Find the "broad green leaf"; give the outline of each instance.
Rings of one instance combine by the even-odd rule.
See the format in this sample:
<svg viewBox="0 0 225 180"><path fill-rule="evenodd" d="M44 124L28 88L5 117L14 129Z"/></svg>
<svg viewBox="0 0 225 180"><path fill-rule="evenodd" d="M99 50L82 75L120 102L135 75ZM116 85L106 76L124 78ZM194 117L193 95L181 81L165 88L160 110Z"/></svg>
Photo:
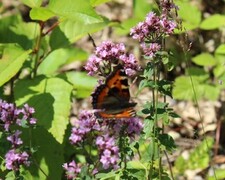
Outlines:
<svg viewBox="0 0 225 180"><path fill-rule="evenodd" d="M91 5L93 6L97 6L104 3L112 1L113 0L90 0Z"/></svg>
<svg viewBox="0 0 225 180"><path fill-rule="evenodd" d="M36 112L35 116L38 120L38 125L42 126L50 132L59 143L62 143L64 136L65 130L69 122L68 117L70 113L71 104L70 99L71 94L73 87L67 82L63 79L59 78L60 77L47 78L43 76L38 76L32 80L26 79L17 81L14 91L15 93L15 98L17 105L21 105L27 102L29 105L34 107Z"/></svg>
<svg viewBox="0 0 225 180"><path fill-rule="evenodd" d="M195 96L196 93L197 100L200 96L201 98L204 91L204 89L201 85L200 87L200 82L194 77L192 77L192 81L191 83L191 78L186 76L181 76L177 78L176 79L174 85L173 91L172 92L174 99L187 100L192 100L196 97ZM194 89L193 90L193 85L194 87ZM195 89L195 95L194 92L194 91Z"/></svg>
<svg viewBox="0 0 225 180"><path fill-rule="evenodd" d="M55 16L55 13L54 13L50 10L48 8L40 7L34 7L36 8L32 8L30 12L30 16L32 20L35 20L46 21L51 18Z"/></svg>
<svg viewBox="0 0 225 180"><path fill-rule="evenodd" d="M173 97L176 99L187 100L191 100L195 99L195 96L197 99L201 99L205 98L211 100L217 100L219 96L220 91L220 87L208 84L200 78L197 76L190 76L192 77L185 76L181 76L177 78L176 79L174 84L173 93Z"/></svg>
<svg viewBox="0 0 225 180"><path fill-rule="evenodd" d="M85 98L90 96L91 92L93 92L93 90L97 83L97 80L94 78L89 76L85 73L79 72L67 72L66 75L68 79L73 85L76 91L76 97L79 98Z"/></svg>
<svg viewBox="0 0 225 180"><path fill-rule="evenodd" d="M178 13L180 18L182 18L182 24L185 29L185 30L189 30L194 29L198 27L201 21L201 11L195 6L190 3L190 1L184 1L176 0L175 3L179 8L179 9Z"/></svg>
<svg viewBox="0 0 225 180"><path fill-rule="evenodd" d="M108 20L106 19L104 19L104 22L88 24L85 24L81 22L77 21L66 20L64 21L60 24L60 28L65 35L69 40L72 44L73 43L76 41L89 33L90 34L98 31L102 29L108 25L110 25Z"/></svg>
<svg viewBox="0 0 225 180"><path fill-rule="evenodd" d="M225 15L215 14L202 21L201 25L200 26L201 29L208 30L214 29L218 28L223 27L225 26Z"/></svg>
<svg viewBox="0 0 225 180"><path fill-rule="evenodd" d="M215 54L224 55L225 55L225 44L222 44L218 47L217 47L216 51L215 49Z"/></svg>
<svg viewBox="0 0 225 180"><path fill-rule="evenodd" d="M38 69L38 74L53 75L51 74L57 73L57 71L61 66L74 61L79 61L86 60L88 55L87 54L87 53L80 49L76 48L60 48L62 49L57 49L51 52L43 61L39 66Z"/></svg>
<svg viewBox="0 0 225 180"><path fill-rule="evenodd" d="M196 63L197 65L206 66L214 66L217 62L215 58L211 54L207 53L202 53L198 55L194 57L193 57L192 61Z"/></svg>
<svg viewBox="0 0 225 180"><path fill-rule="evenodd" d="M1 56L0 63L0 86L1 86L8 81L14 76L15 76L22 66L25 61L28 57L31 52L31 50L24 51L21 47L15 44L0 44L0 52Z"/></svg>
<svg viewBox="0 0 225 180"><path fill-rule="evenodd" d="M51 50L54 50L60 48L68 47L70 44L69 40L68 39L65 35L61 30L59 27L58 27L54 28L54 29L50 35L50 38L49 43L51 47Z"/></svg>
<svg viewBox="0 0 225 180"><path fill-rule="evenodd" d="M102 18L98 15L90 4L89 1L79 0L51 0L49 3L49 4L48 8L53 12L63 21L67 19L67 20L71 20L75 22L81 22L85 24L89 24L98 23L102 22Z"/></svg>
<svg viewBox="0 0 225 180"><path fill-rule="evenodd" d="M204 88L204 97L208 99L209 100L215 101L219 98L220 92L221 90L219 86L217 85L204 84L203 86Z"/></svg>
<svg viewBox="0 0 225 180"><path fill-rule="evenodd" d="M200 82L208 81L206 80L209 79L209 73L207 72L202 68L198 67L189 67L191 68L187 68L185 72L186 76L191 76L195 78L195 80L196 80Z"/></svg>
<svg viewBox="0 0 225 180"><path fill-rule="evenodd" d="M8 17L1 19L0 28L0 34L4 34L4 36L1 36L0 41L0 43L16 43L20 45L22 47L27 50L33 48L34 43L35 43L34 39L39 35L39 28L38 24L33 22L25 23L20 16L12 16Z"/></svg>
<svg viewBox="0 0 225 180"><path fill-rule="evenodd" d="M28 6L32 8L35 7L40 7L42 3L43 0L21 0L22 2L23 3Z"/></svg>
<svg viewBox="0 0 225 180"><path fill-rule="evenodd" d="M26 168L30 172L25 175L26 179L28 180L46 179L46 178L45 173L48 177L50 179L61 179L58 177L61 177L63 172L62 164L66 161L64 161L63 149L63 145L56 141L52 135L52 134L42 127L39 126L34 129L30 131L28 130L22 134L24 142L28 143L24 145L30 146L30 141L32 144L32 148L38 149L37 150L34 154L33 152L32 158L31 160L35 160L35 162L33 161L30 167ZM43 172L44 170L45 174L43 174L42 170ZM38 166L39 168L36 167Z"/></svg>

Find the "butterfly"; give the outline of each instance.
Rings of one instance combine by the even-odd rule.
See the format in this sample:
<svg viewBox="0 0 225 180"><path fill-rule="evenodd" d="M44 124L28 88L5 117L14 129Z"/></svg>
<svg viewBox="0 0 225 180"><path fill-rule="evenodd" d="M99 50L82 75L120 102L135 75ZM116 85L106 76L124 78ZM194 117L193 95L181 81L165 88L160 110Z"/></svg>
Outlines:
<svg viewBox="0 0 225 180"><path fill-rule="evenodd" d="M137 104L133 102L130 102L130 95L127 77L123 68L122 65L117 65L111 73L106 79L105 83L98 86L95 91L92 95L92 103L93 109L94 109L98 110L95 112L96 117L104 119L112 119L127 118L134 117L135 115L134 106Z"/></svg>

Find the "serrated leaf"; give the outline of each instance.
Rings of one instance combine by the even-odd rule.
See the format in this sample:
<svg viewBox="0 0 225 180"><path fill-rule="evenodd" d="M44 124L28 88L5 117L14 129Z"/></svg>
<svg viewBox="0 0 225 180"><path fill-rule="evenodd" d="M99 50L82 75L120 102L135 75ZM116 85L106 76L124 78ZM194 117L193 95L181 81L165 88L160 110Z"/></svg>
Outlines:
<svg viewBox="0 0 225 180"><path fill-rule="evenodd" d="M21 0L22 2L23 3L28 6L32 8L35 7L40 7L42 3L43 0Z"/></svg>
<svg viewBox="0 0 225 180"><path fill-rule="evenodd" d="M25 61L28 57L31 52L31 50L24 51L19 45L15 44L0 44L0 51L1 56L0 63L0 86L1 86L8 81L14 76L16 75L16 74L20 69Z"/></svg>
<svg viewBox="0 0 225 180"><path fill-rule="evenodd" d="M86 60L87 56L87 53L80 49L76 48L61 48L53 51L47 56L39 66L38 69L38 74L52 75L53 74L57 73L57 70L63 65L64 65L69 62L76 61Z"/></svg>
<svg viewBox="0 0 225 180"><path fill-rule="evenodd" d="M211 54L207 53L202 53L198 55L194 57L193 57L192 61L196 63L197 65L206 66L212 66L216 64L217 62L215 58Z"/></svg>
<svg viewBox="0 0 225 180"><path fill-rule="evenodd" d="M85 73L81 72L67 72L66 75L68 79L74 87L76 91L76 97L79 98L85 98L90 96L91 92L93 92L93 90L97 83L97 80L94 78L89 76Z"/></svg>
<svg viewBox="0 0 225 180"><path fill-rule="evenodd" d="M49 78L43 76L39 76L31 80L26 79L24 80L20 80L16 83L15 88L15 97L17 105L21 105L27 102L29 105L34 107L36 112L35 116L38 120L38 125L44 126L54 137L59 143L62 143L65 130L69 122L68 117L70 113L71 104L70 100L71 92L73 88L69 83L62 79L57 77Z"/></svg>
<svg viewBox="0 0 225 180"><path fill-rule="evenodd" d="M225 16L223 15L217 14L215 14L202 21L201 26L200 24L200 28L206 30L210 30L218 28L225 26Z"/></svg>
<svg viewBox="0 0 225 180"><path fill-rule="evenodd" d="M33 20L46 21L51 18L55 16L55 13L54 13L50 10L48 8L40 7L35 7L31 9L30 14L31 19Z"/></svg>
<svg viewBox="0 0 225 180"><path fill-rule="evenodd" d="M93 8L90 4L89 1L77 0L53 0L55 1L50 1L49 4L48 8L53 12L62 20L70 20L76 22L81 22L85 24L89 24L98 23L102 22L102 18L95 12Z"/></svg>

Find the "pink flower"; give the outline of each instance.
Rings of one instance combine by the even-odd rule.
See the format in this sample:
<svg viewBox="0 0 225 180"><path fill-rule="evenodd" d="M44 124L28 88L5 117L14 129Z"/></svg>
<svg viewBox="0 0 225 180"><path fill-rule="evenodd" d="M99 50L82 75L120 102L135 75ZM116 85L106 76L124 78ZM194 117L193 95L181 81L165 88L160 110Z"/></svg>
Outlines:
<svg viewBox="0 0 225 180"><path fill-rule="evenodd" d="M70 180L71 179L75 179L77 176L81 171L81 170L80 166L75 163L75 161L71 161L70 163L65 163L64 162L63 167L66 172L66 178Z"/></svg>

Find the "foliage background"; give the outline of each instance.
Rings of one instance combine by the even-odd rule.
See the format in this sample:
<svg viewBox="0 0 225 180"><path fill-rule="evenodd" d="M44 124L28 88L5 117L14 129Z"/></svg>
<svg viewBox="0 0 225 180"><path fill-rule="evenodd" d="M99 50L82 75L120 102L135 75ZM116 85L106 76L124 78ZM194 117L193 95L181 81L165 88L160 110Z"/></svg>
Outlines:
<svg viewBox="0 0 225 180"><path fill-rule="evenodd" d="M61 165L68 159L68 155L74 153L73 147L67 143L71 127L70 123L76 118L80 109L90 107L90 101L89 96L96 84L96 79L86 75L83 68L85 62L94 49L91 39L87 33L91 34L97 45L103 41L110 39L116 42L124 42L129 49L141 60L141 54L136 42L129 37L129 30L145 17L148 12L156 9L156 5L151 1L142 0L126 1L93 0L87 1L79 0L75 2L68 0L54 0L50 1L34 0L9 1L3 0L0 7L0 53L1 57L0 66L0 97L10 101L15 101L18 106L26 102L35 108L39 126L32 133L32 147L38 147L38 151L34 154L34 158L46 174L52 179L56 179L62 175ZM173 170L176 177L184 177L188 179L199 176L210 179L214 165L218 174L218 179L225 178L224 167L224 145L223 122L224 118L225 42L225 5L223 0L209 1L181 0L175 2L179 8L179 13L183 26L183 32L178 32L172 37L166 40L166 46L173 56L170 61L174 69L167 74L162 70L163 75L174 82L173 93L174 99L168 100L181 118L171 120L170 126L166 130L175 138L178 149L169 158L173 165ZM36 167L32 166L26 173L27 179L44 178L43 173ZM142 99L152 99L147 90L135 100L141 105ZM201 143L209 134L208 147ZM24 131L24 138L31 139L30 132ZM83 157L78 155L76 158L83 162ZM71 111L71 101L74 105ZM2 157L5 150L1 150ZM211 150L213 155L208 155Z"/></svg>

